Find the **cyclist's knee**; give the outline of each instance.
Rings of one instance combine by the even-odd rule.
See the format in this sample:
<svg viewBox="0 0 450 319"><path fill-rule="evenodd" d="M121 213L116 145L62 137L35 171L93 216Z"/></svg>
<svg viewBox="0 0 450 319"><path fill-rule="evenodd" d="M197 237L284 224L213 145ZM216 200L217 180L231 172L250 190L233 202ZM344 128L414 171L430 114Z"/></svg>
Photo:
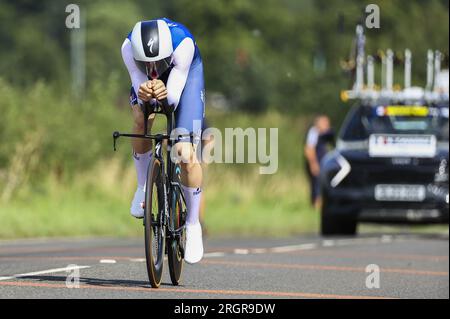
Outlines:
<svg viewBox="0 0 450 319"><path fill-rule="evenodd" d="M182 172L183 172L189 176L190 175L196 175L198 172L199 167L201 170L201 167L199 163L191 162L187 163L180 163L181 168Z"/></svg>
<svg viewBox="0 0 450 319"><path fill-rule="evenodd" d="M173 151L174 151L173 155L175 158L177 162L178 162L188 170L192 167L199 164L199 163L196 156L195 148L191 143L187 142L180 142L175 144Z"/></svg>

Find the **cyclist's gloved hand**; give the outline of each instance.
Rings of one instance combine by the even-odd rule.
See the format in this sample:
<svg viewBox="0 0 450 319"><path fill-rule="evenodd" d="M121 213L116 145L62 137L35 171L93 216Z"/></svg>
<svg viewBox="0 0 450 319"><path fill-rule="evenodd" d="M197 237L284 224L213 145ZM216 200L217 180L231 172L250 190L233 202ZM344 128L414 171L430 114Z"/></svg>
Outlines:
<svg viewBox="0 0 450 319"><path fill-rule="evenodd" d="M146 81L140 85L138 92L138 95L139 99L145 102L146 102L150 101L153 97L154 92L153 83L152 81Z"/></svg>
<svg viewBox="0 0 450 319"><path fill-rule="evenodd" d="M166 99L168 95L168 92L166 87L162 80L155 79L151 81L153 93L153 97L157 99L159 101Z"/></svg>

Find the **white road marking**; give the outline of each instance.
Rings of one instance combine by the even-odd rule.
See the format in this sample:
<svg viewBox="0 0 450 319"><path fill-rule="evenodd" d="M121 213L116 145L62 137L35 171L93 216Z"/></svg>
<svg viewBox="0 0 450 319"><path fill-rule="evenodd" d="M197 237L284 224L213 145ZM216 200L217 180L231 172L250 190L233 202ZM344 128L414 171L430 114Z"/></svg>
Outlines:
<svg viewBox="0 0 450 319"><path fill-rule="evenodd" d="M344 246L360 244L376 244L381 242L381 238L379 237L369 237L367 238L360 238L344 239L340 239L335 241L336 245L339 246Z"/></svg>
<svg viewBox="0 0 450 319"><path fill-rule="evenodd" d="M264 248L254 248L256 249L252 249L251 248L250 253L255 254L264 254L269 252L269 250Z"/></svg>
<svg viewBox="0 0 450 319"><path fill-rule="evenodd" d="M34 276L39 275L56 273L61 272L66 272L78 269L83 269L90 268L90 266L74 266L70 267L60 268L46 270L21 274L17 274L12 276L2 277L0 277L0 281L15 279L23 277Z"/></svg>
<svg viewBox="0 0 450 319"><path fill-rule="evenodd" d="M249 250L247 249L235 249L234 252L234 254L242 255L246 255L249 254Z"/></svg>
<svg viewBox="0 0 450 319"><path fill-rule="evenodd" d="M147 260L144 258L133 258L129 260L132 262L144 262Z"/></svg>
<svg viewBox="0 0 450 319"><path fill-rule="evenodd" d="M306 243L304 244L294 245L275 247L270 249L271 252L278 253L282 253L295 251L300 250L308 250L312 249L317 248L317 244L315 243Z"/></svg>
<svg viewBox="0 0 450 319"><path fill-rule="evenodd" d="M308 243L310 244L305 244L299 245L299 250L307 250L314 249L318 247L318 244L314 243Z"/></svg>
<svg viewBox="0 0 450 319"><path fill-rule="evenodd" d="M116 260L110 259L103 259L99 261L100 263L105 264L115 264L116 262Z"/></svg>
<svg viewBox="0 0 450 319"><path fill-rule="evenodd" d="M222 257L226 255L224 252L212 252L210 253L206 253L205 252L204 257L207 258Z"/></svg>
<svg viewBox="0 0 450 319"><path fill-rule="evenodd" d="M393 237L392 235L383 235L381 238L381 242L384 243L388 243L392 242L394 238Z"/></svg>
<svg viewBox="0 0 450 319"><path fill-rule="evenodd" d="M322 246L325 247L330 247L335 246L335 241L333 240L323 240L322 242Z"/></svg>
<svg viewBox="0 0 450 319"><path fill-rule="evenodd" d="M370 244L389 243L393 242L395 238L390 235L384 235L380 237L356 238L343 239L329 240L322 240L321 244L313 243L308 243L296 245L283 246L271 248L269 251L273 253L283 253L296 251L301 250L308 250L317 248L320 246L324 247L345 246L363 244Z"/></svg>

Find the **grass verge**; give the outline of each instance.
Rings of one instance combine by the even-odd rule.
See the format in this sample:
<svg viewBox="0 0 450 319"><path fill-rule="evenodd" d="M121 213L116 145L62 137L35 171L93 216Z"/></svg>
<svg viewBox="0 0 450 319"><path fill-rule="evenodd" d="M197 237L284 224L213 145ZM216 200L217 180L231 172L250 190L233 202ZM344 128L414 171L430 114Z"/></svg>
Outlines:
<svg viewBox="0 0 450 319"><path fill-rule="evenodd" d="M0 239L12 238L68 236L115 236L119 237L138 236L142 235L142 223L129 216L129 203L133 194L135 179L134 167L124 165L117 159L101 162L91 171L80 174L71 182L61 182L54 176L48 177L37 189L25 188L19 192L13 201L3 203L0 207ZM225 170L219 165L210 165L206 175L206 185L204 195L206 199L205 222L210 236L285 236L307 232L316 232L318 223L318 214L310 209L307 203L307 190L303 186L302 177L282 174L267 176L259 175L257 169L249 171L245 174Z"/></svg>

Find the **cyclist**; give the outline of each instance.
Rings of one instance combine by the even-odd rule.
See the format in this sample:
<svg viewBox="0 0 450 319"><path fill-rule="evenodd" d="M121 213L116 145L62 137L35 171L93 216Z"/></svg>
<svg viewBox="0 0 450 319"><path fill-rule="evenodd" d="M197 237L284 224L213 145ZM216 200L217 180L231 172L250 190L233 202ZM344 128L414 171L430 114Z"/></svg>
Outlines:
<svg viewBox="0 0 450 319"><path fill-rule="evenodd" d="M175 154L179 156L181 168L181 185L186 201L187 208L185 261L192 264L200 261L203 256L202 228L199 222L199 209L202 193L202 169L196 155L197 146L201 138L201 131L205 110L205 95L202 59L194 38L188 29L180 23L172 21L166 18L137 22L133 29L124 41L121 49L123 60L129 73L132 85L130 95L130 101L134 122L133 130L135 134L142 134L144 129L144 121L148 121L150 129L153 123L154 115L145 120L140 105L145 102L166 104L175 106L175 118L177 130L182 130L183 134L190 133L195 137L184 136L178 139L174 147ZM143 218L144 189L148 167L152 157L152 141L145 139L133 139L132 144L138 184L130 209L132 216L139 218Z"/></svg>

